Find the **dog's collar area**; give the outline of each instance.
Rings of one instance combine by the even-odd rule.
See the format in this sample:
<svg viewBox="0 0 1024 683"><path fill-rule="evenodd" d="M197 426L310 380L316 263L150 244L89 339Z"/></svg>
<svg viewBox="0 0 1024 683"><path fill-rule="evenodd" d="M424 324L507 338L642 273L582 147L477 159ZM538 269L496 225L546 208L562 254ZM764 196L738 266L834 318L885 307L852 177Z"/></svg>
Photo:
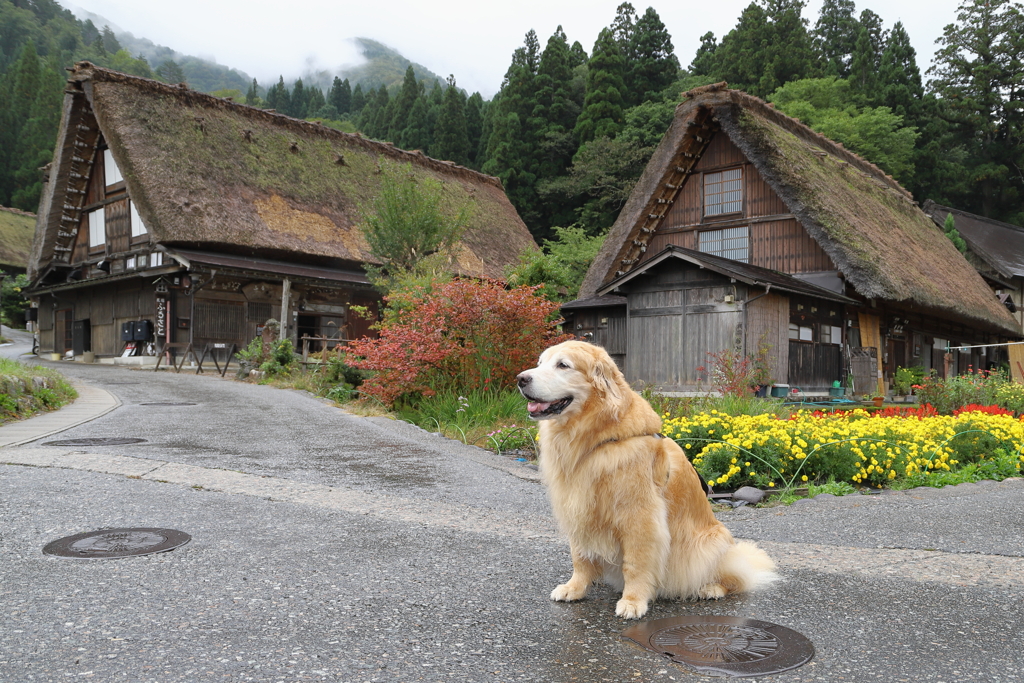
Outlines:
<svg viewBox="0 0 1024 683"><path fill-rule="evenodd" d="M628 436L616 438L608 439L598 444L595 448L610 443L636 438L655 437L653 438L663 439L668 437L660 433L655 433L651 434L645 434Z"/></svg>
<svg viewBox="0 0 1024 683"><path fill-rule="evenodd" d="M653 437L659 439L669 438L660 433L654 433L652 434L645 434L609 439L602 442L595 446L595 449L606 444L622 441L634 438ZM713 490L709 484L704 479L698 475L702 488L707 496L711 496L713 494Z"/></svg>

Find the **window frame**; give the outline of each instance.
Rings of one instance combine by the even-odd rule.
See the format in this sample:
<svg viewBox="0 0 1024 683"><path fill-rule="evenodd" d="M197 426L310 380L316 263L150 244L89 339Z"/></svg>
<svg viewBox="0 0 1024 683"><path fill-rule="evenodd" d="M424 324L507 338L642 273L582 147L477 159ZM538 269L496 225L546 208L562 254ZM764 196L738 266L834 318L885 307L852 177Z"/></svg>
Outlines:
<svg viewBox="0 0 1024 683"><path fill-rule="evenodd" d="M744 213L744 175L742 166L738 166L704 173L702 179L702 218L707 219L712 219ZM726 189L726 183L738 182L738 187L734 189ZM727 200L728 195L733 192L738 193L738 197ZM739 174L734 178L727 178L725 174ZM712 197L721 200L714 203L708 202ZM712 213L711 209L716 207L720 209ZM709 192L709 189L718 189L714 192Z"/></svg>
<svg viewBox="0 0 1024 683"><path fill-rule="evenodd" d="M124 182L124 177L116 163L109 148L103 148L104 182L105 188L112 188Z"/></svg>
<svg viewBox="0 0 1024 683"><path fill-rule="evenodd" d="M704 253L744 263L750 263L751 253L750 226L734 226L733 227L715 228L697 231L697 250ZM729 254L740 250L731 244L727 247L727 243L733 243L739 240L739 237L734 235L730 236L725 233L740 231L744 231L742 238L744 255L741 259ZM709 242L721 245L718 249L713 250L705 247L710 246ZM712 235L716 233L720 234L719 239L713 239Z"/></svg>
<svg viewBox="0 0 1024 683"><path fill-rule="evenodd" d="M105 250L107 241L105 216L106 206L101 206L87 213L89 229L89 241L88 248L90 252ZM95 215L100 220L94 220Z"/></svg>

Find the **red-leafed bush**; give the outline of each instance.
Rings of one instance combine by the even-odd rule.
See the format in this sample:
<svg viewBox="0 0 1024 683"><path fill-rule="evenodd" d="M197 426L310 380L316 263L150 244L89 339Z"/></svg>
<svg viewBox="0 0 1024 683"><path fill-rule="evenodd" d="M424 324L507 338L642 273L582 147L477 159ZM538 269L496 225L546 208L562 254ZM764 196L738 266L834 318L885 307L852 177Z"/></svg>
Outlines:
<svg viewBox="0 0 1024 683"><path fill-rule="evenodd" d="M374 372L362 385L361 392L375 397L390 406L400 397L432 394L439 391L499 390L513 386L515 375L534 364L539 353L548 346L571 337L559 333L550 320L560 306L536 295L537 287L524 286L508 289L498 282L455 279L428 290L423 287L393 293L385 299L390 312L381 326L379 339L359 339L350 345L350 365Z"/></svg>

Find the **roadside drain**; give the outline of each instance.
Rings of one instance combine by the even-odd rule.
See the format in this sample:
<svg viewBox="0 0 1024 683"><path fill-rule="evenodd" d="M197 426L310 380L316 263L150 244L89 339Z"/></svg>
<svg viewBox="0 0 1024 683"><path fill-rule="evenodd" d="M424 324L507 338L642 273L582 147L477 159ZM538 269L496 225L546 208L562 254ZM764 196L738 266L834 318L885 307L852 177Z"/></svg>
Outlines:
<svg viewBox="0 0 1024 683"><path fill-rule="evenodd" d="M653 652L663 655L700 673L715 676L748 677L770 675L797 668L811 660L814 655L814 646L806 637L788 628L767 622L739 617L708 616L666 618L638 624L625 630L622 636Z"/></svg>
<svg viewBox="0 0 1024 683"><path fill-rule="evenodd" d="M119 528L117 529L105 529L82 533L52 541L43 548L43 553L60 557L92 559L110 559L151 554L173 550L191 541L190 534L171 529L155 528Z"/></svg>
<svg viewBox="0 0 1024 683"><path fill-rule="evenodd" d="M101 437L85 438L69 439L46 442L41 445L48 446L93 446L124 445L133 444L146 442L148 440L141 438Z"/></svg>

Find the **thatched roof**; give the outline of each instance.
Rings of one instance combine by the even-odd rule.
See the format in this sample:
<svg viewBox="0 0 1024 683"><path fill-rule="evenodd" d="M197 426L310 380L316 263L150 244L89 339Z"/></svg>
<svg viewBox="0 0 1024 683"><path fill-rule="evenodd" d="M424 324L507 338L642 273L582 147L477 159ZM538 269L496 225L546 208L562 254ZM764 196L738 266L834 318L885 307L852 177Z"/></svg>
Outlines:
<svg viewBox="0 0 1024 683"><path fill-rule="evenodd" d="M954 227L965 241L970 251L979 258L1001 277L1008 280L1015 277L1024 277L1024 228L935 203L928 199L921 208L930 215L938 226L944 226L947 215L952 214L954 218Z"/></svg>
<svg viewBox="0 0 1024 683"><path fill-rule="evenodd" d="M727 134L840 270L847 283L863 298L889 301L1005 333L1020 334L1019 327L977 273L914 201L909 193L877 167L756 98L721 84L691 90L676 110L673 121L618 218L582 285L580 298L592 297L602 285L635 266L637 251L656 226L659 190L671 179L688 177L699 156L695 142L716 134Z"/></svg>
<svg viewBox="0 0 1024 683"><path fill-rule="evenodd" d="M381 163L411 164L413 176L440 180L452 208L469 203L472 215L457 255L459 272L476 276L501 277L505 266L516 261L521 250L537 246L505 194L499 180L456 165L351 134L159 82L122 74L83 62L76 65L69 79L61 134L51 171L51 197L44 235L37 242L34 265L42 269L52 257L60 222L61 187L72 167L74 127L94 116L153 241L172 246L223 250L249 254L270 253L275 257L374 262L359 230L362 213L379 191Z"/></svg>
<svg viewBox="0 0 1024 683"><path fill-rule="evenodd" d="M25 270L29 261L29 257L37 215L11 208L0 207L0 270L9 269Z"/></svg>

